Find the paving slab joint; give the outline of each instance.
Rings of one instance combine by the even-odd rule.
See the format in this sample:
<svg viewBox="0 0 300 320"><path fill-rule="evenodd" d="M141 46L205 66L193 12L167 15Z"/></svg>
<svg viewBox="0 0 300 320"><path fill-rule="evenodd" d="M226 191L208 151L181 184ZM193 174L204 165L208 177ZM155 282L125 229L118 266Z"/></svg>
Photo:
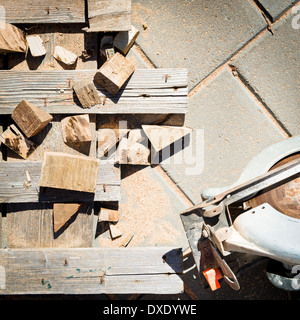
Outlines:
<svg viewBox="0 0 300 320"><path fill-rule="evenodd" d="M228 65L231 69L234 76L241 82L244 87L254 98L266 114L267 114L271 121L272 121L276 124L278 128L285 136L287 138L291 137L292 135L289 131L283 124L276 116L273 112L259 95L256 91L250 84L242 75L239 71L237 67L235 67L234 63L229 63Z"/></svg>

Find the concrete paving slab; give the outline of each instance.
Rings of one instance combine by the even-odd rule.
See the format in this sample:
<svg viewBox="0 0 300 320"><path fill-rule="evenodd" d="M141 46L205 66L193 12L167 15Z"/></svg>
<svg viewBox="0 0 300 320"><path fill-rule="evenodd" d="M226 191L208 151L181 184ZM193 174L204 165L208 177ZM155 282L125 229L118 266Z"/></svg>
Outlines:
<svg viewBox="0 0 300 320"><path fill-rule="evenodd" d="M195 129L190 139L190 143L186 149L170 157L169 164L165 162L161 164L164 169L172 179L194 203L199 203L201 199L201 192L203 188L224 186L234 183L250 160L263 149L272 144L285 138L281 130L270 120L258 103L238 79L232 75L231 69L226 67L220 74L189 99L188 110L184 125ZM177 162L179 158L183 159L182 164L176 164L175 159L178 155ZM203 129L204 137L201 136L201 130L196 129ZM203 162L203 171L200 163ZM199 137L195 133L199 132Z"/></svg>
<svg viewBox="0 0 300 320"><path fill-rule="evenodd" d="M261 4L264 9L268 12L272 19L272 21L274 21L278 19L281 15L291 7L299 1L297 0L259 0L258 2Z"/></svg>
<svg viewBox="0 0 300 320"><path fill-rule="evenodd" d="M228 0L218 1L201 0L203 1L185 0L132 0L132 24L141 31L137 42L156 67L187 67L190 73L189 78L189 88L192 88L219 66L225 62L256 35L266 26L266 22L257 8L251 1Z"/></svg>
<svg viewBox="0 0 300 320"><path fill-rule="evenodd" d="M289 131L291 135L296 135L300 133L300 96L299 87L300 81L299 72L300 68L299 53L299 47L300 43L299 30L293 29L292 25L293 13L273 25L274 36L268 31L239 56L232 63L251 88L271 111L279 122Z"/></svg>

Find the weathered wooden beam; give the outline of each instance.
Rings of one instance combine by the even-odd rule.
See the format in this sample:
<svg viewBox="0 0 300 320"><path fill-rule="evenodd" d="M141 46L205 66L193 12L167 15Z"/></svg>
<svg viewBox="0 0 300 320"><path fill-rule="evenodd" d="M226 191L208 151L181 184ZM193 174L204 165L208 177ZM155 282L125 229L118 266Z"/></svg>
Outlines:
<svg viewBox="0 0 300 320"><path fill-rule="evenodd" d="M131 26L131 0L88 0L88 12L89 28L85 28L85 31L90 32L94 32L125 31L130 30Z"/></svg>
<svg viewBox="0 0 300 320"><path fill-rule="evenodd" d="M31 0L0 0L0 6L3 6L5 10L5 18L8 23L21 24L60 23L86 23L85 14L85 0L53 0L49 1Z"/></svg>
<svg viewBox="0 0 300 320"><path fill-rule="evenodd" d="M188 74L187 69L173 69L137 69L130 78L115 96L113 96L101 86L96 84L97 90L102 99L102 103L86 109L80 107L74 96L73 87L75 82L88 78L93 79L96 72L95 70L75 70L53 71L26 71L0 70L0 114L11 114L16 105L23 99L27 100L51 114L78 114L82 113L99 114L129 114L133 113L162 114L185 114L187 111L187 100L188 88L187 90Z"/></svg>
<svg viewBox="0 0 300 320"><path fill-rule="evenodd" d="M27 44L32 56L34 57L38 57L46 55L46 50L44 46L42 38L38 35L28 35L27 34L26 39Z"/></svg>
<svg viewBox="0 0 300 320"><path fill-rule="evenodd" d="M87 248L65 249L52 248L38 249L0 249L0 264L5 272L5 280L0 290L0 294L95 294L106 293L131 294L136 293L163 294L174 294L183 292L183 282L180 275L182 271L182 254L181 249L169 247L148 247L140 248Z"/></svg>
<svg viewBox="0 0 300 320"><path fill-rule="evenodd" d="M77 202L100 201L120 201L120 172L119 168L110 163L100 162L98 171L96 193L92 194L81 192L58 189L46 188L40 188L39 185L41 175L42 163L41 161L25 161L20 162L0 162L0 203L44 202Z"/></svg>

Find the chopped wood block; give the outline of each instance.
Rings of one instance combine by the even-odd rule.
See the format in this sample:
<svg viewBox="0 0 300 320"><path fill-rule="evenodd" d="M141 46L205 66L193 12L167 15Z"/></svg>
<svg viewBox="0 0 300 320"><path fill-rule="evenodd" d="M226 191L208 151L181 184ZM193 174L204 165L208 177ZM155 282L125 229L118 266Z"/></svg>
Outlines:
<svg viewBox="0 0 300 320"><path fill-rule="evenodd" d="M191 133L192 129L184 127L163 126L153 125L142 125L142 127L150 142L156 152L158 152L164 148L170 145L176 141Z"/></svg>
<svg viewBox="0 0 300 320"><path fill-rule="evenodd" d="M101 209L99 215L98 221L100 222L103 221L117 222L119 221L119 217L120 213L119 210L114 209L102 208Z"/></svg>
<svg viewBox="0 0 300 320"><path fill-rule="evenodd" d="M129 78L133 73L135 68L128 59L127 59L122 55L120 53L116 53L113 57L106 61L102 66L96 73L94 78L96 82L102 86L108 91L112 94L115 95Z"/></svg>
<svg viewBox="0 0 300 320"><path fill-rule="evenodd" d="M50 114L31 103L23 99L17 106L14 110L12 114L12 118L27 137L29 138L35 135L45 128L53 118Z"/></svg>
<svg viewBox="0 0 300 320"><path fill-rule="evenodd" d="M78 211L82 204L72 203L54 203L53 206L53 228L54 232L56 232L60 230Z"/></svg>
<svg viewBox="0 0 300 320"><path fill-rule="evenodd" d="M4 28L0 28L0 52L26 52L26 43L25 34L22 30L18 28L13 25L6 23L4 23ZM2 26L3 22L1 22Z"/></svg>
<svg viewBox="0 0 300 320"><path fill-rule="evenodd" d="M63 138L65 143L81 143L90 142L92 139L92 135L90 126L89 115L87 114L88 115L84 115L70 116L65 118L61 121L61 125L63 134Z"/></svg>
<svg viewBox="0 0 300 320"><path fill-rule="evenodd" d="M134 43L139 34L139 30L137 29L133 26L130 27L132 28L128 31L122 31L118 33L114 39L113 43L114 47L115 47L119 50L125 55L127 54L127 53Z"/></svg>
<svg viewBox="0 0 300 320"><path fill-rule="evenodd" d="M110 129L102 128L104 129L99 129L97 135L97 156L100 158L106 154L109 150L116 145L118 141L124 137L128 133L129 129Z"/></svg>
<svg viewBox="0 0 300 320"><path fill-rule="evenodd" d="M37 57L42 56L46 54L46 50L43 44L43 41L39 35L27 35L26 38L27 44L33 57Z"/></svg>
<svg viewBox="0 0 300 320"><path fill-rule="evenodd" d="M131 130L130 130L128 135L128 139L134 142L136 142L140 143L144 141L148 138L147 137L143 129L133 129Z"/></svg>
<svg viewBox="0 0 300 320"><path fill-rule="evenodd" d="M42 168L40 184L41 187L47 187L71 190L85 192L95 193L97 184L98 166L98 161L95 159L90 157L70 155L68 154L56 152L47 152L45 154Z"/></svg>
<svg viewBox="0 0 300 320"><path fill-rule="evenodd" d="M103 103L102 102L102 100L92 80L86 79L85 79L74 84L73 88L76 94L76 95L80 102L83 108L90 108L95 105Z"/></svg>
<svg viewBox="0 0 300 320"><path fill-rule="evenodd" d="M71 65L75 64L78 58L78 56L72 52L60 46L56 46L53 55L55 59L64 63L64 64Z"/></svg>
<svg viewBox="0 0 300 320"><path fill-rule="evenodd" d="M88 32L126 31L131 29L131 0L116 0L112 1L102 0L88 0L88 10L89 28L83 29Z"/></svg>
<svg viewBox="0 0 300 320"><path fill-rule="evenodd" d="M20 156L25 159L26 159L31 152L35 149L35 145L29 140L25 137L23 135L17 128L15 125L11 125L4 131L0 137L0 141Z"/></svg>
<svg viewBox="0 0 300 320"><path fill-rule="evenodd" d="M122 232L114 225L115 224L109 223L109 227L110 233L112 239L115 239L122 236Z"/></svg>
<svg viewBox="0 0 300 320"><path fill-rule="evenodd" d="M149 165L150 150L144 145L143 144L132 141L126 138L123 138L120 142L118 148L116 152L116 162L122 164L143 165Z"/></svg>

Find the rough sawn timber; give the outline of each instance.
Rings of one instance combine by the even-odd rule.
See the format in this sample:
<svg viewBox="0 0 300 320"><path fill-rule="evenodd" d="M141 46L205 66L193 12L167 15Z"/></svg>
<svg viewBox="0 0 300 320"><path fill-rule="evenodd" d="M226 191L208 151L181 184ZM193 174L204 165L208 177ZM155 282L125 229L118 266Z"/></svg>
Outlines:
<svg viewBox="0 0 300 320"><path fill-rule="evenodd" d="M102 100L102 104L98 104L88 109L83 109L80 105L73 90L74 83L84 79L93 79L96 72L95 70L76 70L54 71L22 71L4 70L0 71L0 114L11 114L18 103L23 99L27 100L51 114L78 114L82 113L97 114L130 114L134 113L159 114L185 114L187 111L187 94L188 70L183 68L173 68L169 69L140 69L136 70L131 77L114 97L98 84L95 83L97 89Z"/></svg>
<svg viewBox="0 0 300 320"><path fill-rule="evenodd" d="M0 203L44 202L75 202L80 201L84 202L95 201L120 201L120 170L111 163L106 163L100 162L99 167L97 181L97 185L95 194L85 193L67 190L60 190L49 188L41 188L39 187L42 165L41 161L23 161L19 162L0 162Z"/></svg>
<svg viewBox="0 0 300 320"><path fill-rule="evenodd" d="M148 248L138 247L134 248L114 248L87 248L65 249L58 248L30 249L0 249L0 264L5 273L5 281L0 288L0 294L81 294L83 289L85 294L115 293L124 294L146 293L151 294L176 294L183 291L183 283L180 275L182 271L182 254L181 249L165 247L154 247Z"/></svg>
<svg viewBox="0 0 300 320"><path fill-rule="evenodd" d="M61 23L86 23L85 14L85 0L53 0L49 1L31 0L0 0L0 5L5 8L5 14L6 22L18 24Z"/></svg>

